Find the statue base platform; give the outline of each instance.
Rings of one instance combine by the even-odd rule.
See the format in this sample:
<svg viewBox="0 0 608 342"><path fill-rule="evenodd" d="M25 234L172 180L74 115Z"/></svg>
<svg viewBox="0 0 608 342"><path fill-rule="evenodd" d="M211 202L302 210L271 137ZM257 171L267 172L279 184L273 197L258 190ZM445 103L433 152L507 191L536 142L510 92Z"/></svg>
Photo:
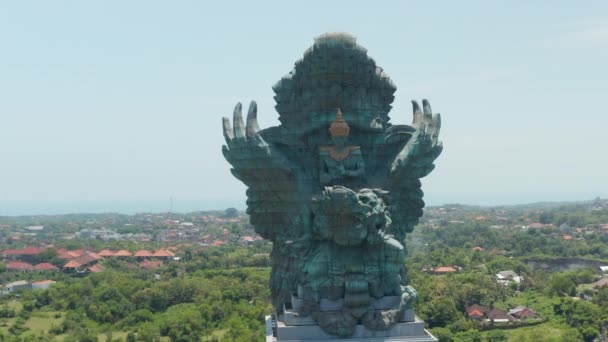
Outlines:
<svg viewBox="0 0 608 342"><path fill-rule="evenodd" d="M382 331L372 331L361 325L356 325L355 332L352 336L345 338L328 334L321 329L312 319L306 318L301 318L296 321L293 317L289 317L291 313L279 315L279 319L274 315L266 317L266 342L336 342L340 341L357 342L437 342L438 340L424 328L424 322L414 315L413 311L406 316L414 316L411 321L396 323L394 327L388 330Z"/></svg>

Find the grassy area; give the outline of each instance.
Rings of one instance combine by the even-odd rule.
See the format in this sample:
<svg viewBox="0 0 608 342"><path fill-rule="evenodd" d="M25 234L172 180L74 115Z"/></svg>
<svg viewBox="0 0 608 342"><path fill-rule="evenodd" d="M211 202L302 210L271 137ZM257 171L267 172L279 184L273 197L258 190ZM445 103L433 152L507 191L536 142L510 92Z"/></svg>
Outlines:
<svg viewBox="0 0 608 342"><path fill-rule="evenodd" d="M63 314L59 311L49 311L45 312L34 312L31 317L27 321L25 325L28 327L31 332L38 334L47 334L50 328L54 326L59 326L62 322L64 318Z"/></svg>
<svg viewBox="0 0 608 342"><path fill-rule="evenodd" d="M202 341L207 342L205 341L210 341L215 337L219 339L221 341L226 333L226 330L224 329L220 330L216 330L212 332L212 334L205 336L202 339Z"/></svg>
<svg viewBox="0 0 608 342"><path fill-rule="evenodd" d="M552 322L547 322L536 326L524 327L511 330L504 330L504 331L508 337L508 342L576 342L581 340L576 329L570 327L564 324L560 324ZM484 332L483 335L486 336L490 332Z"/></svg>
<svg viewBox="0 0 608 342"><path fill-rule="evenodd" d="M60 325L63 319L63 317L60 312L56 311L50 311L46 312L37 312L33 313L31 317L26 321L25 325L29 330L24 334L31 335L46 335L51 327ZM6 319L0 319L0 332L6 336L10 335L9 330L8 332L9 327L13 325L17 319L17 317ZM59 314L57 318L56 316Z"/></svg>
<svg viewBox="0 0 608 342"><path fill-rule="evenodd" d="M22 310L23 306L21 302L16 300L12 300L6 303L6 305L10 308L14 310L18 313L18 312Z"/></svg>
<svg viewBox="0 0 608 342"><path fill-rule="evenodd" d="M111 337L113 339L117 339L119 338L125 340L128 334L128 332L112 332ZM101 334L99 334L98 337L99 342L106 342L108 339L108 335L105 333Z"/></svg>

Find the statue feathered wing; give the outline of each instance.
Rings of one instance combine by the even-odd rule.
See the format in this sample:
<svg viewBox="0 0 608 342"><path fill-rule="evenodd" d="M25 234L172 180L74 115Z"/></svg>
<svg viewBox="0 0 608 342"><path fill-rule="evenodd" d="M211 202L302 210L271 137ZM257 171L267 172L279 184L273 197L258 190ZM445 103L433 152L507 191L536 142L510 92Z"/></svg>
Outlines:
<svg viewBox="0 0 608 342"><path fill-rule="evenodd" d="M231 173L247 186L247 212L256 232L266 239L273 241L271 286L272 296L277 306L290 296L296 286L297 262L299 250L297 242L303 238L304 232L298 229L302 202L301 197L303 193L301 178L296 163L288 159L272 141L276 127L260 131L257 122L257 106L253 101L249 109L246 127L243 122L240 102L236 107L234 113L234 126L232 127L228 119L224 117L224 134L227 144L223 146L223 153L226 159L232 166Z"/></svg>
<svg viewBox="0 0 608 342"><path fill-rule="evenodd" d="M438 138L441 122L439 114L433 115L428 100L423 100L423 112L417 102L412 101L414 110L414 118L411 126L402 125L389 128L386 135L386 145L388 150L397 146L397 153L392 161L388 160L389 166L389 176L386 184L383 188L389 191L387 195L392 222L392 232L399 241L403 242L406 234L411 232L423 213L424 204L420 179L429 174L435 167L434 162L444 148Z"/></svg>

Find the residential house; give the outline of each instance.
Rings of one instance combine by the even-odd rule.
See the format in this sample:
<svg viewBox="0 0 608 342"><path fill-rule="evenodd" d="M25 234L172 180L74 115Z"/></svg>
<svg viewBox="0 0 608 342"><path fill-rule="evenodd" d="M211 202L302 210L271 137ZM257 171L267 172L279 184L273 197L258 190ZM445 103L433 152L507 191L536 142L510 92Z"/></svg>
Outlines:
<svg viewBox="0 0 608 342"><path fill-rule="evenodd" d="M155 257L163 259L170 259L174 257L174 253L171 252L171 251L163 249L158 249L160 250L155 251L153 255Z"/></svg>
<svg viewBox="0 0 608 342"><path fill-rule="evenodd" d="M151 252L146 250L140 250L135 253L135 257L142 259L141 258L153 257L155 255Z"/></svg>
<svg viewBox="0 0 608 342"><path fill-rule="evenodd" d="M34 266L36 271L55 271L59 269L54 265L49 263L48 263L44 262Z"/></svg>
<svg viewBox="0 0 608 342"><path fill-rule="evenodd" d="M6 259L18 260L31 262L37 255L42 253L42 252L46 251L46 248L31 246L20 249L7 249L2 252L2 256Z"/></svg>
<svg viewBox="0 0 608 342"><path fill-rule="evenodd" d="M21 272L32 271L35 269L34 266L26 262L18 261L12 261L7 264L7 270L12 271L19 271Z"/></svg>
<svg viewBox="0 0 608 342"><path fill-rule="evenodd" d="M474 304L466 308L466 311L470 319L482 320L483 319L487 316L488 309L485 307L478 304Z"/></svg>
<svg viewBox="0 0 608 342"><path fill-rule="evenodd" d="M102 265L98 263L97 263L93 265L89 267L88 266L88 271L93 272L91 273L96 273L101 272L105 270L105 267Z"/></svg>
<svg viewBox="0 0 608 342"><path fill-rule="evenodd" d="M56 281L52 280L43 280L41 281L35 282L31 284L31 286L33 290L40 289L48 289L48 288L56 283Z"/></svg>
<svg viewBox="0 0 608 342"><path fill-rule="evenodd" d="M115 252L107 249L104 249L98 253L98 255L105 258L106 257L110 257L114 256Z"/></svg>
<svg viewBox="0 0 608 342"><path fill-rule="evenodd" d="M71 272L83 273L89 271L89 267L95 265L101 258L100 256L94 253L89 253L76 258L71 260L63 266L64 271Z"/></svg>
<svg viewBox="0 0 608 342"><path fill-rule="evenodd" d="M25 280L19 280L21 281L17 281L9 283L4 286L6 291L10 293L21 290L27 290L31 289L31 283Z"/></svg>
<svg viewBox="0 0 608 342"><path fill-rule="evenodd" d="M608 278L603 278L591 284L593 288L593 289L598 290L604 287L608 287Z"/></svg>
<svg viewBox="0 0 608 342"><path fill-rule="evenodd" d="M520 284L523 279L522 277L512 270L508 270L506 271L502 271L495 275L499 284L500 283L504 285L510 285L511 283Z"/></svg>
<svg viewBox="0 0 608 342"><path fill-rule="evenodd" d="M509 310L509 314L518 319L524 321L530 319L536 319L540 318L538 314L536 312L529 308L524 306L518 306L514 308Z"/></svg>
<svg viewBox="0 0 608 342"><path fill-rule="evenodd" d="M439 266L441 267L437 267L431 271L433 272L431 273L439 275L445 274L456 273L459 269L459 267L455 266Z"/></svg>
<svg viewBox="0 0 608 342"><path fill-rule="evenodd" d="M515 321L514 317L508 313L497 308L494 308L488 312L487 315L488 319L495 323L506 323Z"/></svg>
<svg viewBox="0 0 608 342"><path fill-rule="evenodd" d="M115 257L129 257L134 255L129 251L125 250L124 250L120 250L113 255Z"/></svg>

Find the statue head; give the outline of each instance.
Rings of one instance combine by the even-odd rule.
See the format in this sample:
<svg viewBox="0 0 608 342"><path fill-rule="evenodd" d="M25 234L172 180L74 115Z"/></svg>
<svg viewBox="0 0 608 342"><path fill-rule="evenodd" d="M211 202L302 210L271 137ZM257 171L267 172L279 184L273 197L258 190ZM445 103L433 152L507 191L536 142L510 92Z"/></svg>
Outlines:
<svg viewBox="0 0 608 342"><path fill-rule="evenodd" d="M381 240L381 236L391 223L385 203L377 190L363 189L357 192L342 186L325 187L323 192L313 198L312 211L314 213L313 234L316 239L332 241L339 245L346 246L352 246L359 245L366 240L370 243L375 243Z"/></svg>
<svg viewBox="0 0 608 342"><path fill-rule="evenodd" d="M318 130L323 130L334 120L335 108L339 107L349 114L349 125L358 131L371 132L378 132L388 128L390 119L388 114L391 109L396 87L383 69L377 66L375 60L367 55L367 50L356 43L355 37L345 33L326 33L316 38L313 46L304 53L303 58L296 62L292 71L273 86L279 119L283 127L299 135Z"/></svg>

